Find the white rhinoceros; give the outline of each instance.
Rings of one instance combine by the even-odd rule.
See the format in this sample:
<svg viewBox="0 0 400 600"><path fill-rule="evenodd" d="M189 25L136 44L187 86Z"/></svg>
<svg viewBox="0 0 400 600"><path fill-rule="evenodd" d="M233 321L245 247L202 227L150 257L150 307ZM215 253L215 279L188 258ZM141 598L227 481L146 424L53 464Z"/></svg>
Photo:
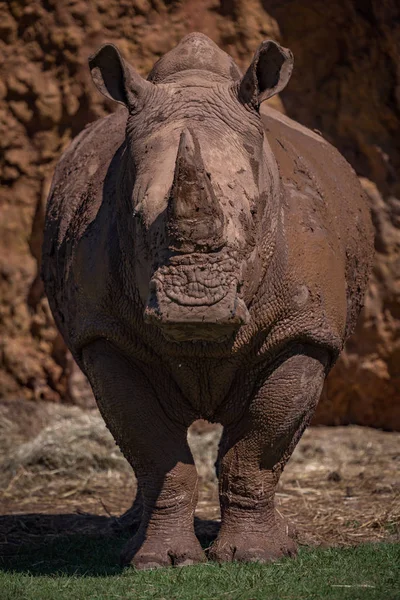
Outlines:
<svg viewBox="0 0 400 600"><path fill-rule="evenodd" d="M189 564L206 560L192 526L197 497L197 473L187 441L187 427L199 417L224 425L218 460L222 525L208 556L217 561L269 561L296 550L273 506L279 476L314 412L325 378L354 327L362 302L372 258L372 230L368 209L356 175L344 158L325 139L260 103L282 90L289 80L293 63L292 53L271 40L262 43L243 77L232 59L203 34L190 34L156 63L146 81L121 56L114 46L107 44L89 59L93 81L99 90L125 108L90 125L74 140L57 165L47 208L43 261L45 286L55 320L71 352L91 382L103 418L135 471L143 499L141 527L125 548L124 559L139 568Z"/></svg>

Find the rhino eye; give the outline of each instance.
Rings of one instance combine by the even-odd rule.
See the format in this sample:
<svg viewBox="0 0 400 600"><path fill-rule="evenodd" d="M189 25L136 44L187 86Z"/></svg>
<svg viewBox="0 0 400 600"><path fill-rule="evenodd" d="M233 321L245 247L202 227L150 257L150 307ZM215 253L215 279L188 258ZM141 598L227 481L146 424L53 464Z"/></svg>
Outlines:
<svg viewBox="0 0 400 600"><path fill-rule="evenodd" d="M134 208L132 214L133 218L140 224L144 223L143 222L143 215L142 211L136 208Z"/></svg>

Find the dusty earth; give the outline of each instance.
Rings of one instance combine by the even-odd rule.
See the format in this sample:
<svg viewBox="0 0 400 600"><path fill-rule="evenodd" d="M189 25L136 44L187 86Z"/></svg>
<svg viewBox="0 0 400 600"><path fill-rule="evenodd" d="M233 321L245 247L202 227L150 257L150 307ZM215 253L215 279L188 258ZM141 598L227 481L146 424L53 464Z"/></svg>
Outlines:
<svg viewBox="0 0 400 600"><path fill-rule="evenodd" d="M137 488L132 472L116 446L97 411L45 403L34 403L20 400L0 405L0 542L0 556L16 552L22 543L37 544L73 533L88 535L119 534L127 529L134 529L135 521L130 515L119 517L130 508ZM352 545L370 541L400 541L400 434L356 426L336 427L317 426L307 430L282 476L277 495L278 510L294 524L298 543L306 545ZM201 479L196 528L199 535L206 534L211 538L217 532L219 515L216 481L213 468L220 431L218 426L197 421L188 435Z"/></svg>

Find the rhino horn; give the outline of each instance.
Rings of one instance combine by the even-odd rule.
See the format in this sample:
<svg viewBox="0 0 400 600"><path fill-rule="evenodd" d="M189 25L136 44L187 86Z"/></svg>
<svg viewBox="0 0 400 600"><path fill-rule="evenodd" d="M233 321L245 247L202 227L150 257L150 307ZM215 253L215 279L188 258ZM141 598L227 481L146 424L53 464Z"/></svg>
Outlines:
<svg viewBox="0 0 400 600"><path fill-rule="evenodd" d="M194 134L188 128L181 133L175 167L173 184L170 193L167 212L168 216L168 232L170 240L170 245L173 250L183 252L205 252L214 251L224 246L224 220L222 210L211 183L210 176L206 171L201 155L199 143Z"/></svg>

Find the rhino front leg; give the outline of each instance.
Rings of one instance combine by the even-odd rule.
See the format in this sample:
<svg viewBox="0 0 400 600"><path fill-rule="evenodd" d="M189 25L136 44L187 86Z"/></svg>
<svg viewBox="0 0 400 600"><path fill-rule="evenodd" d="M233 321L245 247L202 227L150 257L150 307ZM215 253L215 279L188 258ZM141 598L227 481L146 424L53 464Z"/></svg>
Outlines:
<svg viewBox="0 0 400 600"><path fill-rule="evenodd" d="M163 410L150 382L138 367L122 355L106 341L100 340L83 349L83 362L94 391L99 408L106 423L125 456L134 469L143 498L143 510L141 523L137 532L124 549L121 557L124 564L131 564L140 569L166 566L192 564L206 559L194 532L194 512L197 501L198 478L192 455L187 442L187 427L171 420Z"/></svg>
<svg viewBox="0 0 400 600"><path fill-rule="evenodd" d="M323 350L302 346L291 349L290 353L269 375L254 397L241 421L225 427L219 454L219 471L221 514L222 520L220 533L210 552L210 558L221 562L230 560L270 562L282 556L296 554L296 545L288 534L288 527L275 510L274 503L275 490L284 467L311 418L321 393L329 357Z"/></svg>

